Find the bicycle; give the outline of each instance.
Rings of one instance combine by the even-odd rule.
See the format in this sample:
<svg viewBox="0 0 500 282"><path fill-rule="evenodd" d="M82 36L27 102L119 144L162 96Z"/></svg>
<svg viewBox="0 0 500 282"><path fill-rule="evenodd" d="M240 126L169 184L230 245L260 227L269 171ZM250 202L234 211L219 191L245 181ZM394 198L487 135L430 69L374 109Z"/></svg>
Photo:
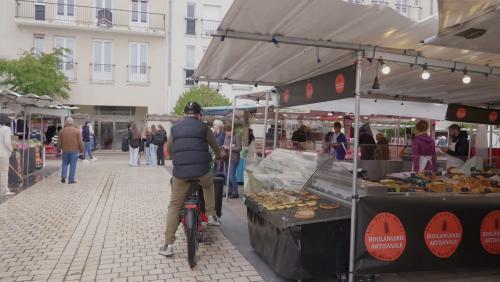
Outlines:
<svg viewBox="0 0 500 282"><path fill-rule="evenodd" d="M188 263L192 269L196 264L196 252L198 247L198 243L203 240L203 222L208 223L208 218L205 213L205 209L203 197L203 190L198 179L196 179L187 181L191 184L190 189L185 201L183 211L181 215L180 220L183 225L188 247Z"/></svg>

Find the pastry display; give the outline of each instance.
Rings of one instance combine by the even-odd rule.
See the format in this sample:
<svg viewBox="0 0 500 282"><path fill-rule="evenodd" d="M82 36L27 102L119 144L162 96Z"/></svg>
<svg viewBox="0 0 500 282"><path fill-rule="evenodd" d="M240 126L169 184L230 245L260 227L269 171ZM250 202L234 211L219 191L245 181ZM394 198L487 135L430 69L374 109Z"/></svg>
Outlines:
<svg viewBox="0 0 500 282"><path fill-rule="evenodd" d="M311 219L315 217L315 211L305 209L301 209L297 211L296 211L294 215L294 217L298 219L305 220Z"/></svg>
<svg viewBox="0 0 500 282"><path fill-rule="evenodd" d="M324 209L331 210L336 209L340 207L340 205L333 203L322 203L318 206L322 209Z"/></svg>

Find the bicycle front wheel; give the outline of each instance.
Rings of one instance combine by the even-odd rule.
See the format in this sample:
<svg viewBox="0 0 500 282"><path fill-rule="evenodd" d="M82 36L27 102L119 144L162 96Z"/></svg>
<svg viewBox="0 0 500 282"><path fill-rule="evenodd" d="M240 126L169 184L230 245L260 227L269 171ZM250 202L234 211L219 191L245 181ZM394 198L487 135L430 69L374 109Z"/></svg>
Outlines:
<svg viewBox="0 0 500 282"><path fill-rule="evenodd" d="M191 268L193 268L196 264L196 253L198 241L198 222L196 213L194 209L187 209L186 217L187 225L187 232L186 237L187 235L188 255L188 262Z"/></svg>

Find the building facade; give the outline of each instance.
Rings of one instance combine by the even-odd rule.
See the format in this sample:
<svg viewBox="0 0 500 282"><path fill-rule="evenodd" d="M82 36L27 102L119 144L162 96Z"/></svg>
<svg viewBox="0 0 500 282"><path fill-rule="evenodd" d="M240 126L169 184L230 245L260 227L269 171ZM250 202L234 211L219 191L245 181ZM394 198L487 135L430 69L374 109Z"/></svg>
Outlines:
<svg viewBox="0 0 500 282"><path fill-rule="evenodd" d="M404 16L416 21L420 21L425 19L437 13L437 0L346 0L346 2L368 5L384 5L388 6L392 8Z"/></svg>
<svg viewBox="0 0 500 282"><path fill-rule="evenodd" d="M128 121L135 121L143 125L147 114L167 114L166 75L166 1L128 0L2 0L0 15L2 25L1 32L0 57L12 59L19 56L23 51L35 48L36 52L52 52L54 48L65 48L60 68L70 82L70 98L62 102L79 107L74 113L86 116L95 124L95 130L101 148L110 149L120 149L121 136L126 129Z"/></svg>

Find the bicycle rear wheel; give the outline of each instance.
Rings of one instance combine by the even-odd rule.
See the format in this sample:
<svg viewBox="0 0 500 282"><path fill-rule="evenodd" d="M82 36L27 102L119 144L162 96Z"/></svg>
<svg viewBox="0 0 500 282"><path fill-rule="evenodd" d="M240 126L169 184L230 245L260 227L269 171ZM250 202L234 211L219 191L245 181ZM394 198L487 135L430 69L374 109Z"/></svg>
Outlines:
<svg viewBox="0 0 500 282"><path fill-rule="evenodd" d="M196 253L198 241L198 221L196 213L194 209L187 209L186 217L187 225L187 232L186 237L187 235L188 253L188 262L191 268L193 268L196 264Z"/></svg>

